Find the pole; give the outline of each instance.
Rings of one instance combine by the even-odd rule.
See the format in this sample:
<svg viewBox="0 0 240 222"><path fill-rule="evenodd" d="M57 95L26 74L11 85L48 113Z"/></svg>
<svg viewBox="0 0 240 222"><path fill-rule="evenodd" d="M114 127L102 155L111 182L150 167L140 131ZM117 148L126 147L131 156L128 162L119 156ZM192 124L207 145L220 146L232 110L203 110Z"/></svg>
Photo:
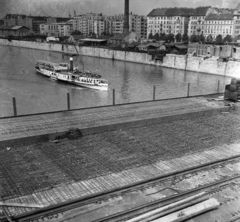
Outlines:
<svg viewBox="0 0 240 222"><path fill-rule="evenodd" d="M115 89L113 89L113 107L115 104Z"/></svg>
<svg viewBox="0 0 240 222"><path fill-rule="evenodd" d="M17 116L17 113L16 100L14 96L12 99L13 102L13 106L14 116Z"/></svg>
<svg viewBox="0 0 240 222"><path fill-rule="evenodd" d="M156 88L155 84L153 87L153 101L155 101Z"/></svg>
<svg viewBox="0 0 240 222"><path fill-rule="evenodd" d="M220 80L218 80L218 84L217 93L219 93L220 87Z"/></svg>
<svg viewBox="0 0 240 222"><path fill-rule="evenodd" d="M73 72L73 59L74 58L70 57L70 71Z"/></svg>
<svg viewBox="0 0 240 222"><path fill-rule="evenodd" d="M70 95L71 94L67 93L67 105L69 111L70 109Z"/></svg>
<svg viewBox="0 0 240 222"><path fill-rule="evenodd" d="M188 83L188 86L187 97L191 96L190 95L190 83Z"/></svg>

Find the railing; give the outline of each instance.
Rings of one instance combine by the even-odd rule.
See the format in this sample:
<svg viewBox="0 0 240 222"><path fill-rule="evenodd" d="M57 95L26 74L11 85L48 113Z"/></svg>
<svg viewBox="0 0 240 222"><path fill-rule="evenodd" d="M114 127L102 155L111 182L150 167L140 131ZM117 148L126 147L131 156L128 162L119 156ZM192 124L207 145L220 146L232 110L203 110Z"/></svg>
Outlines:
<svg viewBox="0 0 240 222"><path fill-rule="evenodd" d="M125 103L116 103L116 90L114 89L112 89L112 101L110 105L97 106L81 108L76 108L72 109L71 106L70 92L69 94L68 92L66 96L67 102L67 108L66 110L62 110L56 111L46 112L30 114L18 115L17 108L17 101L15 97L12 98L12 104L13 112L13 116L0 117L0 119L7 118L24 116L28 116L35 115L53 113L60 112L77 110L86 109L91 109L103 107L117 106L124 105L140 103L155 101L160 101L178 99L184 98L197 97L211 95L222 93L224 92L220 92L220 81L218 81L217 84L217 89L216 91L211 93L199 94L197 95L193 93L191 95L191 83L188 83L187 85L186 94L183 96L175 97L171 98L157 99L156 96L156 91L157 87L155 85L153 86L152 95L152 100L148 100L135 102Z"/></svg>

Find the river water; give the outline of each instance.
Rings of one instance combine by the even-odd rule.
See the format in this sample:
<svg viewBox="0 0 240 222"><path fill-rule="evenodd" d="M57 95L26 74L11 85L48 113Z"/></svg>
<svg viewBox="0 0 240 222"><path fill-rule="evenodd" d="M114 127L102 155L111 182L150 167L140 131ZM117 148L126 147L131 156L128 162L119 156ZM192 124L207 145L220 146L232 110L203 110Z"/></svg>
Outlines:
<svg viewBox="0 0 240 222"><path fill-rule="evenodd" d="M21 48L4 46L0 46L0 117L13 116L13 111L12 98L16 97L17 111L18 115L55 111L63 110L67 110L67 93L70 93L71 104L71 108L79 108L100 106L112 104L112 89L115 89L115 96L116 104L152 100L153 96L153 86L156 85L156 99L171 98L187 95L187 86L190 82L190 95L204 94L217 92L218 84L220 80L220 90L223 91L224 85L230 83L230 78L214 75L185 71L127 62L84 56L74 57L74 66L78 66L81 71L82 69L101 74L103 78L109 80L109 91L100 91L88 89L62 83L58 83L36 73L34 67L36 60L46 60L54 62L69 62L69 57L60 53L47 51L36 50Z"/></svg>

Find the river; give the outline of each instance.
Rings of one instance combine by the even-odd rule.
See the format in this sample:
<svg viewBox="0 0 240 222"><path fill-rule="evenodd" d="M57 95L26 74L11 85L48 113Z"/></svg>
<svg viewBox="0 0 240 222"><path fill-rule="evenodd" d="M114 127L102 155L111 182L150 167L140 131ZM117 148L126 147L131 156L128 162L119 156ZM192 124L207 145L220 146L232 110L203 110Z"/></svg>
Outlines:
<svg viewBox="0 0 240 222"><path fill-rule="evenodd" d="M18 115L38 113L63 110L67 110L67 93L70 93L71 108L81 108L108 105L112 104L112 89L115 89L115 96L116 104L150 100L153 98L153 86L156 85L156 99L171 98L187 95L187 86L190 82L190 95L204 94L217 92L218 84L220 80L220 90L223 91L224 85L230 83L230 78L214 75L199 73L140 64L85 56L80 56L74 57L74 66L78 66L81 71L82 69L101 74L103 78L109 80L109 91L100 91L83 88L53 81L35 72L34 66L36 60L47 60L55 62L69 62L69 57L60 53L14 47L0 46L0 117L13 116L13 111L12 98L16 97L17 111Z"/></svg>

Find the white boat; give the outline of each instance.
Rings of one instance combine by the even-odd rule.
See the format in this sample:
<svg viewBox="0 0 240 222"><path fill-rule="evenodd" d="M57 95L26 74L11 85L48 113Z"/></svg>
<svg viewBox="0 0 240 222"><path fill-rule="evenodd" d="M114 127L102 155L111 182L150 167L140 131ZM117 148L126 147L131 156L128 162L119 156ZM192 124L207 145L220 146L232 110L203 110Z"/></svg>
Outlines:
<svg viewBox="0 0 240 222"><path fill-rule="evenodd" d="M36 62L35 68L37 72L51 78L51 79L61 81L68 83L77 85L82 87L94 89L103 91L107 91L108 89L108 81L104 79L102 79L100 75L91 73L89 72L83 72L79 71L75 68L74 67L74 71L70 71L70 65L67 63L54 63L46 61L40 60Z"/></svg>
<svg viewBox="0 0 240 222"><path fill-rule="evenodd" d="M102 79L100 75L97 74L87 73L82 72L82 73L77 74L77 73L73 75L73 81L74 81L76 85L78 85L82 87L94 89L105 91L109 90L108 89L108 81L104 79Z"/></svg>
<svg viewBox="0 0 240 222"><path fill-rule="evenodd" d="M35 65L35 70L39 73L46 76L51 78L52 79L57 79L56 72L58 71L65 70L65 68L61 66L60 67L57 63L53 63L48 61L38 60Z"/></svg>

